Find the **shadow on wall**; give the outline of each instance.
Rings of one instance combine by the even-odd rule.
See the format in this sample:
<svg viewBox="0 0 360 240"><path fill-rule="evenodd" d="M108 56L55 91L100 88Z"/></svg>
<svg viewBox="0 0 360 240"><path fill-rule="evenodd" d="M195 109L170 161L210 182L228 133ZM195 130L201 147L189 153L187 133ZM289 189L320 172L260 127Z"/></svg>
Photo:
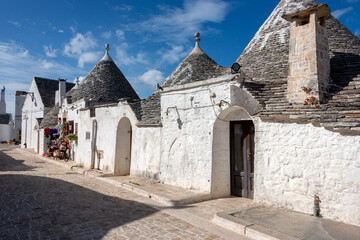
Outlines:
<svg viewBox="0 0 360 240"><path fill-rule="evenodd" d="M331 79L334 85L331 85L329 90L332 95L336 94L343 90L347 86L349 85L349 82L353 81L355 77L357 77L360 73L360 56L355 54L350 53L346 53L334 52L334 56L332 56L330 60L331 68ZM357 80L360 81L360 78Z"/></svg>
<svg viewBox="0 0 360 240"><path fill-rule="evenodd" d="M23 237L41 239L45 238L58 239L101 239L112 229L133 221L146 217L157 212L157 210L143 204L136 202L108 196L68 182L52 178L23 175L12 175L0 175L0 214L1 218L0 229L0 238L17 239L21 236Z"/></svg>

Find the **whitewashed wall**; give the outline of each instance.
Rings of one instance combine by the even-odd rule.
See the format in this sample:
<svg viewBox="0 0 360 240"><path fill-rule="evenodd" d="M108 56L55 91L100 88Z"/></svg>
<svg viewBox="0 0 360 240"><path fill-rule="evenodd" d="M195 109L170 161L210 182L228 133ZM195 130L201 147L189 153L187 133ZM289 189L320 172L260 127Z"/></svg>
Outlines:
<svg viewBox="0 0 360 240"><path fill-rule="evenodd" d="M161 99L162 107L162 135L160 177L161 181L168 184L211 192L212 197L220 197L230 195L230 163L229 140L229 121L253 120L256 128L255 141L255 201L266 204L282 207L309 214L313 212L313 197L314 193L318 194L322 200L321 209L324 217L360 226L360 136L345 136L311 125L276 123L264 123L258 117L251 118L244 109L234 106L230 108L225 104L221 109L217 106L213 106L212 102L218 103L222 100L230 102L230 87L232 83L220 83L207 86L201 86L188 89L179 87L176 91L164 92ZM214 92L217 96L213 101L209 98Z"/></svg>
<svg viewBox="0 0 360 240"><path fill-rule="evenodd" d="M32 101L30 96L27 94L22 110L22 125L21 129L22 133L21 146L23 148L25 143L27 144L27 148L32 148L35 152L38 147L38 133L35 127L37 122L36 118L43 118L46 113L51 109L49 108L45 108L42 102L39 91L38 90L35 81L33 80L28 91L34 93L34 102Z"/></svg>
<svg viewBox="0 0 360 240"><path fill-rule="evenodd" d="M79 112L80 116L77 161L82 164L88 169L91 165L91 152L92 124L93 120L97 120L97 132L96 149L104 151L104 158L100 160L100 169L114 172L115 160L116 142L118 122L125 117L130 120L132 127L132 138L131 165L130 174L136 176L156 178L159 171L160 151L160 128L140 128L136 127L137 120L130 107L126 104L119 103L119 106L103 107L95 108L95 117L90 118L89 110ZM91 134L90 140L85 140L85 131L89 131ZM98 161L96 156L96 163Z"/></svg>
<svg viewBox="0 0 360 240"><path fill-rule="evenodd" d="M0 142L5 141L13 140L14 138L13 133L13 129L12 125L8 124L0 124Z"/></svg>
<svg viewBox="0 0 360 240"><path fill-rule="evenodd" d="M26 96L24 96L20 95L15 97L15 110L14 127L14 139L15 137L16 141L19 141L19 131L21 131L22 123L22 109L24 102L26 98Z"/></svg>
<svg viewBox="0 0 360 240"><path fill-rule="evenodd" d="M313 193L319 194L321 201L321 210L324 217L360 226L360 136L343 136L338 133L328 131L321 127L314 127L313 125L270 123L258 121L256 133L255 200L259 202L287 208L297 211L307 213L313 213Z"/></svg>
<svg viewBox="0 0 360 240"><path fill-rule="evenodd" d="M71 104L68 103L66 97L63 102L62 107L59 111L59 115L58 115L62 120L64 115L66 115L67 121L74 121L74 134L75 132L75 127L77 123L78 125L78 137L79 139L80 130L79 132L80 126L80 109L85 107L85 102L82 100L80 100ZM76 160L78 153L78 146L79 140L77 141L72 142L72 158ZM81 156L79 156L80 160Z"/></svg>
<svg viewBox="0 0 360 240"><path fill-rule="evenodd" d="M222 100L230 102L230 85L233 83L225 82L209 85L200 85L196 87L188 89L182 89L180 87L174 91L166 92L161 95L161 110L163 127L161 136L162 140L161 149L161 172L160 177L161 181L165 183L182 187L210 192L211 191L212 171L212 160L213 130L214 124L218 116L222 110L228 107L225 103L223 107L215 106Z"/></svg>
<svg viewBox="0 0 360 240"><path fill-rule="evenodd" d="M90 115L89 110L85 110L87 111L79 111L79 123L78 128L79 126L78 132L77 149L75 159L76 162L82 165L86 168L89 168L91 164L91 135L89 140L86 139L86 132L89 131L92 135L92 119L94 118L90 118Z"/></svg>

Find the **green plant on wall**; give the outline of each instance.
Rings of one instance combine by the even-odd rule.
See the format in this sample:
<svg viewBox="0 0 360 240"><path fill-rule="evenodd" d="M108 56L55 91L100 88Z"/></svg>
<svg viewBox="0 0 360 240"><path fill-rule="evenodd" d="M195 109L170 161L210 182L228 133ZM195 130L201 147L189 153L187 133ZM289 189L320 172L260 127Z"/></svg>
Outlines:
<svg viewBox="0 0 360 240"><path fill-rule="evenodd" d="M67 135L65 139L68 141L76 141L78 138L76 134L70 134L68 135Z"/></svg>

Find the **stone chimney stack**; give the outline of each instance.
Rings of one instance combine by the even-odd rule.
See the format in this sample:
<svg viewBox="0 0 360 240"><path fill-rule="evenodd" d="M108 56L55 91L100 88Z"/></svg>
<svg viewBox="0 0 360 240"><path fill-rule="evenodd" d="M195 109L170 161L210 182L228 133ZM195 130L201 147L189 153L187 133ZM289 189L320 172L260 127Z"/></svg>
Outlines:
<svg viewBox="0 0 360 240"><path fill-rule="evenodd" d="M63 102L63 98L65 97L66 91L66 80L62 79L59 79L59 90L58 94L59 100L58 99L59 105L60 106L61 106Z"/></svg>
<svg viewBox="0 0 360 240"><path fill-rule="evenodd" d="M287 21L291 22L290 35L289 64L288 84L287 97L290 103L297 104L304 104L305 100L310 96L314 97L321 102L324 98L327 92L327 89L330 76L330 65L329 48L325 25L327 19L331 16L329 7L325 3L290 15L283 16Z"/></svg>
<svg viewBox="0 0 360 240"><path fill-rule="evenodd" d="M1 91L1 95L0 106L0 114L4 114L6 113L6 109L5 94L5 85Z"/></svg>

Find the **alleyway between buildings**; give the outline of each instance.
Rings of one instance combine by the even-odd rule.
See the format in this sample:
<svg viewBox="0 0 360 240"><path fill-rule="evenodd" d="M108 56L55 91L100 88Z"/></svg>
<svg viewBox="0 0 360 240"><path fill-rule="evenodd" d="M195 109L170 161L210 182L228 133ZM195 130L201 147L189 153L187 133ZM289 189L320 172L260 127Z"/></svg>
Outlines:
<svg viewBox="0 0 360 240"><path fill-rule="evenodd" d="M74 172L47 162L32 154L21 150L18 147L0 144L0 239L151 239L247 239L236 234L221 228L211 222L211 212L216 210L210 201L201 205L202 207L191 206L180 208L162 206L152 200L94 178ZM193 207L195 213L190 215Z"/></svg>

